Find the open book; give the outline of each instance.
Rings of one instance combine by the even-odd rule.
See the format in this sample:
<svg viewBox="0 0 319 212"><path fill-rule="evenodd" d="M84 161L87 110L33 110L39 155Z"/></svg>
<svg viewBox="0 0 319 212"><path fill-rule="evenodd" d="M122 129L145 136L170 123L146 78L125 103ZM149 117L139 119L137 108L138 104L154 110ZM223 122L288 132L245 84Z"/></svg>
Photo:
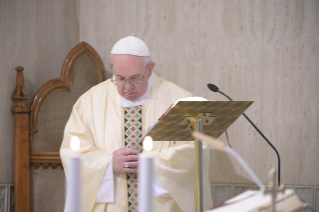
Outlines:
<svg viewBox="0 0 319 212"><path fill-rule="evenodd" d="M229 212L233 211L240 212L270 212L272 211L271 202L271 194L264 194L261 190L257 191L249 190L241 194L228 200L221 204L214 207L210 210L205 212ZM292 189L287 189L282 193L278 193L276 199L276 211L288 212L292 212L299 211L307 207L308 205L302 202L296 195Z"/></svg>

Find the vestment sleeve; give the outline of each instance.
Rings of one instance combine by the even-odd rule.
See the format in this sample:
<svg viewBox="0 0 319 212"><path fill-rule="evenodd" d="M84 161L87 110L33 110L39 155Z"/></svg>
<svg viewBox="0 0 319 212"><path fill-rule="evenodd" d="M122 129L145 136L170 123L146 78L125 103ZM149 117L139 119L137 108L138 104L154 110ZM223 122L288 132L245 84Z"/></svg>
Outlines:
<svg viewBox="0 0 319 212"><path fill-rule="evenodd" d="M111 160L103 178L102 182L97 195L96 202L99 203L114 203L114 174L113 172L112 157Z"/></svg>
<svg viewBox="0 0 319 212"><path fill-rule="evenodd" d="M176 202L182 211L186 212L190 212L195 210L194 194L194 147L193 142L177 142L176 141L177 145L166 148L162 148L161 152L157 151L156 152L154 160L155 164L155 174L157 179L164 187L168 191L170 195ZM203 200L204 210L208 209L212 207L212 201L210 188L209 183L209 171L206 167L209 167L209 151L207 145L203 144L203 168L204 166L203 173Z"/></svg>
<svg viewBox="0 0 319 212"><path fill-rule="evenodd" d="M86 201L82 201L82 205L83 211L90 211L93 207L96 200L97 194L102 182L105 173L109 165L110 161L112 157L112 152L104 150L100 150L97 148L96 141L97 138L94 125L94 121L92 119L92 107L90 101L84 101L83 97L78 100L74 106L70 117L65 128L63 141L61 146L60 153L67 179L69 182L68 175L68 165L67 160L70 149L70 142L73 135L79 137L80 141L81 163L82 182L81 186L82 194L82 198Z"/></svg>

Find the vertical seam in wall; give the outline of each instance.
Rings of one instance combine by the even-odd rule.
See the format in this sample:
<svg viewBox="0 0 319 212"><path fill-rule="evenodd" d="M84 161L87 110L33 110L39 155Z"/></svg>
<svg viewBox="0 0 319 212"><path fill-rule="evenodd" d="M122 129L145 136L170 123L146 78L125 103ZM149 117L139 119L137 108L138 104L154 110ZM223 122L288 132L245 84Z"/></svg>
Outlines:
<svg viewBox="0 0 319 212"><path fill-rule="evenodd" d="M27 29L29 28L27 27L25 26L28 26L28 22L30 21L30 15L28 15L28 19L27 20L26 10L28 10L30 8L29 5L23 5L23 20L24 20L26 24L24 24L24 27L23 25L25 35L28 35ZM25 38L23 42L24 54L22 63L25 63L22 66L26 68L29 68L24 65L26 65L27 57L27 47L26 40ZM16 25L18 21L17 15L16 13ZM17 41L16 41L18 44L18 36L16 37ZM23 2L25 4L26 4L24 0Z"/></svg>
<svg viewBox="0 0 319 212"><path fill-rule="evenodd" d="M264 39L264 28L263 11L263 5L262 3L261 12L261 17L262 31L261 40L262 44L261 55L261 65L262 77L261 75L262 79L261 78L262 82L262 86L261 90L262 88L261 97L262 97L261 100L261 118L262 116L261 125L261 131L263 127L263 121L262 123L263 117L263 103L264 81L264 60L263 56L264 50L263 44L264 40L263 37Z"/></svg>
<svg viewBox="0 0 319 212"><path fill-rule="evenodd" d="M138 25L139 21L138 23L139 8L139 1L137 1L136 8L136 35L134 32L134 36L138 37L142 37L142 35L139 35L138 32Z"/></svg>
<svg viewBox="0 0 319 212"><path fill-rule="evenodd" d="M79 27L78 31L79 35L78 33L79 39L79 44L81 41L81 4L82 0L78 1L79 5L78 6L78 22L79 26L78 24Z"/></svg>
<svg viewBox="0 0 319 212"><path fill-rule="evenodd" d="M263 96L264 88L264 54L264 49L263 45L264 41L264 26L263 13L263 9L264 1L262 1L261 6L261 28L262 26L261 33L262 31L261 40L261 109L260 113L261 115L261 119L260 124L261 122L260 128L262 132L263 130L263 104L264 94ZM263 159L264 155L264 151L260 151L262 152L261 157L261 161L265 161ZM263 146L264 146L264 142L262 142L261 145L262 149L264 149ZM265 169L261 169L261 176L263 176L263 170Z"/></svg>
<svg viewBox="0 0 319 212"><path fill-rule="evenodd" d="M197 53L197 71L198 71L196 79L197 83L197 88L196 90L197 94L195 95L200 96L201 96L201 85L200 81L201 75L201 65L200 67L201 59L201 27L200 23L201 19L200 17L201 13L201 0L199 0L198 3L198 36Z"/></svg>

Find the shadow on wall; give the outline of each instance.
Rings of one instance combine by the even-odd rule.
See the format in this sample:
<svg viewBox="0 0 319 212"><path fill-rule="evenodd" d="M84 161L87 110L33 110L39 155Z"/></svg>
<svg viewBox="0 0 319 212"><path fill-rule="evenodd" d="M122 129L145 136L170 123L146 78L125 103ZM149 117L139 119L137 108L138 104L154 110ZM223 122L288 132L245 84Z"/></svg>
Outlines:
<svg viewBox="0 0 319 212"><path fill-rule="evenodd" d="M243 183L253 184L255 183L251 180L253 179L248 179L245 177L237 173L234 164L235 158L234 158L226 152L217 150L212 148L210 150L210 175L209 179L211 184L214 183L222 184L237 183ZM238 162L235 166L239 166Z"/></svg>
<svg viewBox="0 0 319 212"><path fill-rule="evenodd" d="M38 89L30 80L25 74L24 76L24 83L27 95L29 96L29 100L28 98L25 102L25 105L28 107L30 107L32 100ZM29 70L24 70L24 75L25 73Z"/></svg>

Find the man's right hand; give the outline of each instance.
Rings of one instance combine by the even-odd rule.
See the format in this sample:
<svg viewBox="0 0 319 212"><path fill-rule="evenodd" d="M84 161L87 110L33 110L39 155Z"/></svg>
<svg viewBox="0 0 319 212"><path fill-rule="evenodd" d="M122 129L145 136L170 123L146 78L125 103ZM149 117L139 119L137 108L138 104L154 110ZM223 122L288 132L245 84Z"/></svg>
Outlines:
<svg viewBox="0 0 319 212"><path fill-rule="evenodd" d="M138 164L139 156L137 151L133 148L122 148L113 152L113 171L116 173L137 173L138 171L138 167L137 169ZM128 167L126 169L125 165L126 163Z"/></svg>

